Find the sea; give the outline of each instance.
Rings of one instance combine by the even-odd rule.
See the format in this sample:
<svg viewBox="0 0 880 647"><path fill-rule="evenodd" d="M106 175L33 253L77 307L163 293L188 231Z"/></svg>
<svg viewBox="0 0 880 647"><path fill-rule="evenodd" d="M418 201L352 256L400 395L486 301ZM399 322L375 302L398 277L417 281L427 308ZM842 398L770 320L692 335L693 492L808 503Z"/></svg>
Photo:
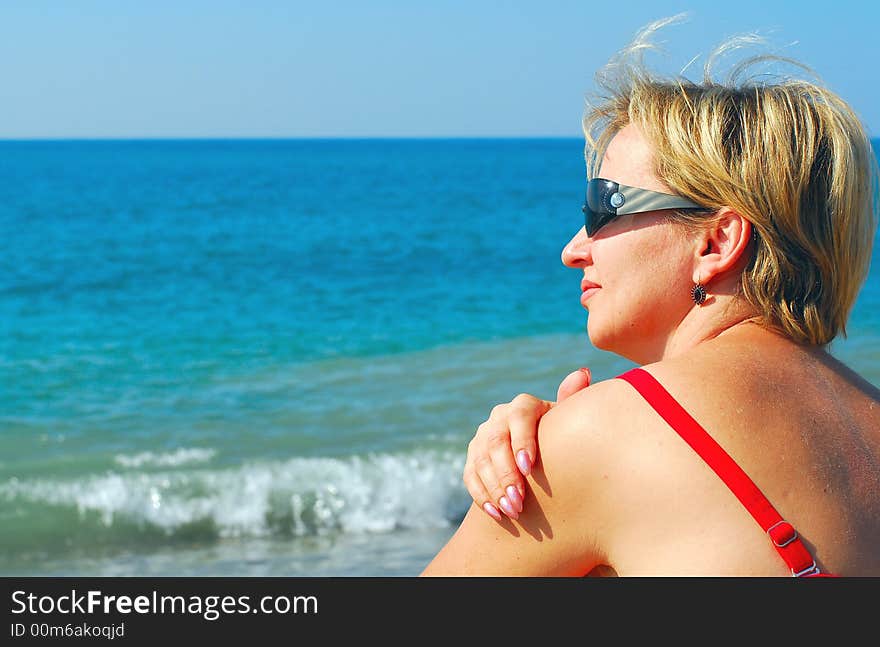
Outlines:
<svg viewBox="0 0 880 647"><path fill-rule="evenodd" d="M629 361L591 347L585 332L586 313L580 304L579 273L560 264L561 249L582 224L584 164L582 139L100 140L0 140L0 576L415 576L449 538L471 502L460 478L468 441L493 407L523 391L554 400L559 380L577 367L589 366L598 381L630 368ZM880 268L876 259L850 319L847 338L832 343L831 352L880 387Z"/></svg>

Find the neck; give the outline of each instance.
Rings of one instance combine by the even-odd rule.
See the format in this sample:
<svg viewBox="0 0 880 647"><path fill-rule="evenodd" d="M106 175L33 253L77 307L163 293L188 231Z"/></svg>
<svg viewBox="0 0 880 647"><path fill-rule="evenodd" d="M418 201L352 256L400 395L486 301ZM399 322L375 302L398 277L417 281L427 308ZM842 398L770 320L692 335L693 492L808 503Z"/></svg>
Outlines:
<svg viewBox="0 0 880 647"><path fill-rule="evenodd" d="M737 313L729 313L715 321L711 320L702 322L698 321L696 317L686 321L683 326L677 329L664 348L662 354L658 359L666 359L683 355L703 343L751 324L759 323L760 318L751 310Z"/></svg>
<svg viewBox="0 0 880 647"><path fill-rule="evenodd" d="M641 365L647 364L684 355L703 343L741 328L761 321L758 313L746 302L740 298L718 295L702 306L694 304L677 323L673 324L668 335L652 344L643 348L633 356L628 358Z"/></svg>

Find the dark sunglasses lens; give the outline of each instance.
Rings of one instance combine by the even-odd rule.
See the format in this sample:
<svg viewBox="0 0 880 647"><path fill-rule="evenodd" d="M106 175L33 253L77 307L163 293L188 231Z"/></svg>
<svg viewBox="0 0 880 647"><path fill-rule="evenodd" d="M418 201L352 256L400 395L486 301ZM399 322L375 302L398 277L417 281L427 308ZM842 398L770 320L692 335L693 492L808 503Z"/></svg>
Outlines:
<svg viewBox="0 0 880 647"><path fill-rule="evenodd" d="M588 236L592 237L601 225L601 215L590 209L588 204L583 205L583 211L585 215L585 230Z"/></svg>
<svg viewBox="0 0 880 647"><path fill-rule="evenodd" d="M583 208L585 216L585 231L591 237L600 228L616 217L616 209L611 208L609 200L611 195L618 190L618 185L614 182L598 179L588 181L585 204Z"/></svg>

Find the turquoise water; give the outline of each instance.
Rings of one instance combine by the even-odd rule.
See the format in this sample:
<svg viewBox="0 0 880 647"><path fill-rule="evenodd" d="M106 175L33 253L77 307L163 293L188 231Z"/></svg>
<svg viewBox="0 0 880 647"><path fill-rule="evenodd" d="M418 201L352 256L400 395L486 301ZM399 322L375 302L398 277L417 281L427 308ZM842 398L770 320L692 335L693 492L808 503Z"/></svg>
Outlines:
<svg viewBox="0 0 880 647"><path fill-rule="evenodd" d="M0 262L0 574L415 575L448 536L470 502L460 481L466 443L492 406L524 390L553 398L559 379L575 367L589 365L600 380L628 367L622 359L590 348L585 337L578 274L560 265L560 248L581 224L583 161L581 140L516 140L75 141L0 142L0 235L6 243ZM835 353L880 386L877 263L852 315L850 338L834 346Z"/></svg>

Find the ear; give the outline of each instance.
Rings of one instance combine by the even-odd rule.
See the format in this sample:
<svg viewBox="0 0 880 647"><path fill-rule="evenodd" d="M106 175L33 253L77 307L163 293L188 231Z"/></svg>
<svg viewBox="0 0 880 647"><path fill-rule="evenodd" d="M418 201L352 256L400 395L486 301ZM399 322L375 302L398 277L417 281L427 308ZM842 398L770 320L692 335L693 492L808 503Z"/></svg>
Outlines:
<svg viewBox="0 0 880 647"><path fill-rule="evenodd" d="M728 208L722 208L713 225L702 232L698 239L701 246L697 251L693 280L705 285L714 279L735 269L741 262L745 262L752 235L752 224L740 214Z"/></svg>

